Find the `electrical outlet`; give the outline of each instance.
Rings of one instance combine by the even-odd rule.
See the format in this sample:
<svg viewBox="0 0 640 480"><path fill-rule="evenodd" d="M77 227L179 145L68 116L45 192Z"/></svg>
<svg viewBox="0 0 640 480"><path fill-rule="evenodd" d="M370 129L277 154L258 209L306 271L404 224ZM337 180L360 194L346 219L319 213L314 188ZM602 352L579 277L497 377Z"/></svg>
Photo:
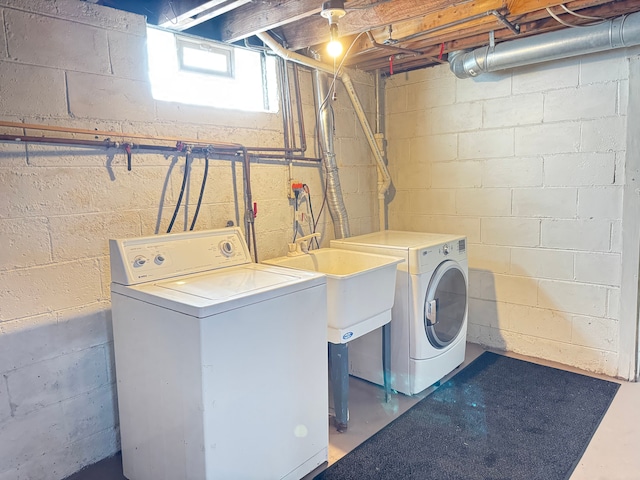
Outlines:
<svg viewBox="0 0 640 480"><path fill-rule="evenodd" d="M303 183L296 180L289 180L289 191L288 198L293 199L297 198L296 197L296 190L298 193L302 192L303 187Z"/></svg>

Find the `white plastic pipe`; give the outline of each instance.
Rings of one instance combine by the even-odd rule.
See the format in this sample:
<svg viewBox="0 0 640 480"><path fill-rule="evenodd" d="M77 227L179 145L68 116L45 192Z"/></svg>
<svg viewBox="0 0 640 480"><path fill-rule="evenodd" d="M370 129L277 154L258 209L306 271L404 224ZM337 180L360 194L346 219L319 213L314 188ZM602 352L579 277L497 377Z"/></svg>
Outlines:
<svg viewBox="0 0 640 480"><path fill-rule="evenodd" d="M391 178L384 160L384 156L376 141L375 136L370 126L363 108L349 75L345 69L341 69L338 73L338 77L343 83L351 101L370 148L374 156L379 174L382 180L378 183L378 198L381 204L384 204L385 196L391 184ZM286 49L265 32L256 34L260 39L279 56L283 58L333 75L334 73L332 66L323 63L305 56L296 53ZM382 208L380 229L384 229L386 224L386 219L385 208Z"/></svg>

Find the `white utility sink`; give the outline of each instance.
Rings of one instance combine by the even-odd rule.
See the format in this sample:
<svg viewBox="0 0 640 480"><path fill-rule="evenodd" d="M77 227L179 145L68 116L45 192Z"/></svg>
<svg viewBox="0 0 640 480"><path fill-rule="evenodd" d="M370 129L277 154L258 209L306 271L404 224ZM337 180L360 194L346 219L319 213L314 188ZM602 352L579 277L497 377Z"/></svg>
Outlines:
<svg viewBox="0 0 640 480"><path fill-rule="evenodd" d="M394 299L397 264L402 262L402 259L386 256L332 248L321 248L307 253L270 259L262 262L268 264L323 273L327 276L328 328L328 340L332 343L345 343L369 332L389 322Z"/></svg>

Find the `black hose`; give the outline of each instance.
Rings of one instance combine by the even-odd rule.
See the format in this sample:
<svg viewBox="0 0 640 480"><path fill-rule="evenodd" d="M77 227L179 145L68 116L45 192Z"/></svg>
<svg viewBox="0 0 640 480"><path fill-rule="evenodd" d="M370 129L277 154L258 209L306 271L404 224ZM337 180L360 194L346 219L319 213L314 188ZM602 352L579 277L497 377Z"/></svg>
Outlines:
<svg viewBox="0 0 640 480"><path fill-rule="evenodd" d="M256 236L255 228L255 224L253 221L251 224L252 239L253 245L253 251L254 255L255 263L258 263L257 243Z"/></svg>
<svg viewBox="0 0 640 480"><path fill-rule="evenodd" d="M189 230L193 230L197 220L199 212L202 202L207 180L209 165L209 159L207 151L204 152L205 165L202 183L198 200L196 208L192 222Z"/></svg>
<svg viewBox="0 0 640 480"><path fill-rule="evenodd" d="M186 155L184 174L183 175L183 179L180 192L172 218L168 227L167 233L171 233L172 229L181 205L186 185L189 172L189 166L190 156L188 151Z"/></svg>
<svg viewBox="0 0 640 480"><path fill-rule="evenodd" d="M310 212L311 216L311 221L313 228L313 229L312 233L316 233L316 225L317 225L314 214L311 199L310 191L309 186L305 184L304 183L303 188L307 194L307 198ZM314 237L312 240L312 243L314 239L318 249L320 248L320 245L317 237Z"/></svg>

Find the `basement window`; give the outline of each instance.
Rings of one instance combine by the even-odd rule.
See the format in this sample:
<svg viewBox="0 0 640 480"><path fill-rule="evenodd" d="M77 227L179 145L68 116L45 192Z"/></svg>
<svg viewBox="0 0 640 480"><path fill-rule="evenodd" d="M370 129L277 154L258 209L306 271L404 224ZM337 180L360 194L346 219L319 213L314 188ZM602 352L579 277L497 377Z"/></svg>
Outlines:
<svg viewBox="0 0 640 480"><path fill-rule="evenodd" d="M220 75L233 78L233 66L234 52L231 47L223 47L212 43L214 42L197 41L180 37L176 37L176 44L179 62L179 69L182 71L190 71L211 74Z"/></svg>
<svg viewBox="0 0 640 480"><path fill-rule="evenodd" d="M274 58L253 50L228 45L201 38L176 34L170 31L147 26L147 44L149 67L149 74L153 97L157 100L204 106L255 112L278 112L276 63Z"/></svg>

